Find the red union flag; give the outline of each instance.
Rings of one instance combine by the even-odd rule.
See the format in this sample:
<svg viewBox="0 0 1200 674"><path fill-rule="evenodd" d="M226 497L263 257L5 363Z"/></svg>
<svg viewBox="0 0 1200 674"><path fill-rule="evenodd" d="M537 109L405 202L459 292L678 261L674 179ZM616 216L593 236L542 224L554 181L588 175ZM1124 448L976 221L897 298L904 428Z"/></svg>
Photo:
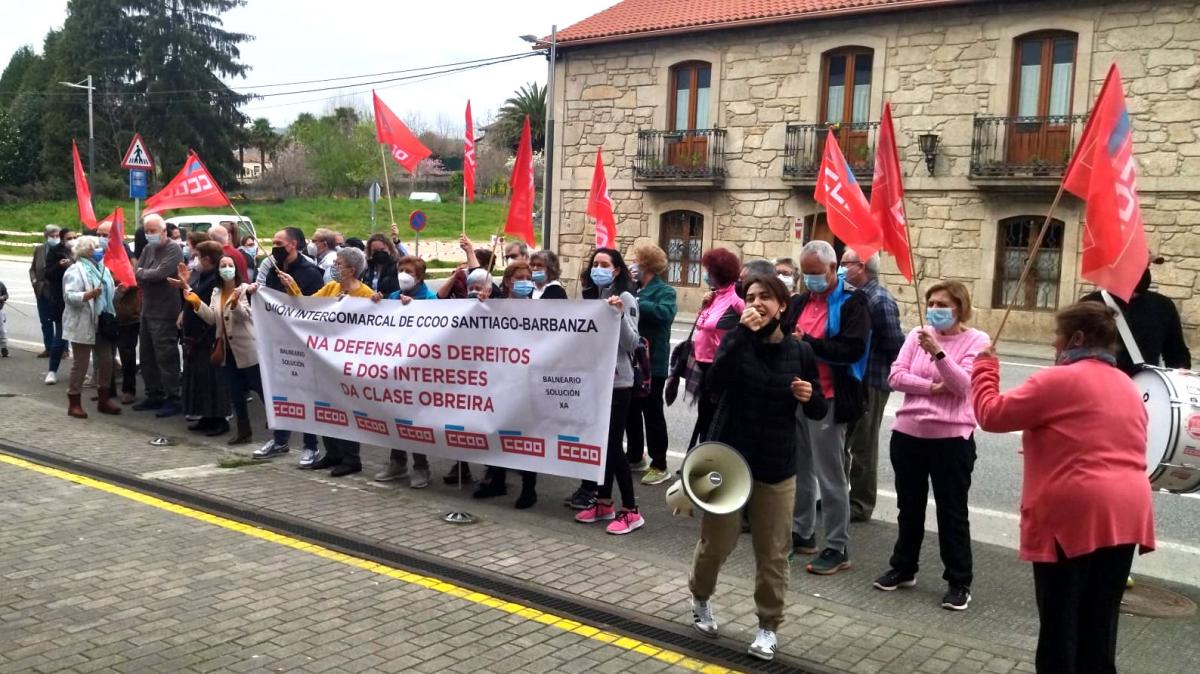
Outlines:
<svg viewBox="0 0 1200 674"><path fill-rule="evenodd" d="M476 152L472 114L470 101L468 100L466 107L465 120L464 159L464 194L467 201L473 203L475 195Z"/></svg>
<svg viewBox="0 0 1200 674"><path fill-rule="evenodd" d="M904 195L901 172L889 103L885 103L877 142L870 209L881 232L883 249L895 259L900 272L911 284L913 277L907 223L903 200Z"/></svg>
<svg viewBox="0 0 1200 674"><path fill-rule="evenodd" d="M1136 174L1133 156L1131 120L1125 104L1120 74L1114 62L1110 69L1064 177L1063 188L1086 201L1085 218L1081 256L1081 277L1127 301L1147 266L1148 252L1136 186Z"/></svg>
<svg viewBox="0 0 1200 674"><path fill-rule="evenodd" d="M824 154L813 198L826 207L828 227L838 238L855 251L862 260L868 260L880 247L881 233L869 206L837 142L834 130L830 130L826 137Z"/></svg>
<svg viewBox="0 0 1200 674"><path fill-rule="evenodd" d="M375 118L378 142L389 145L393 159L411 173L415 174L419 163L433 153L424 146L408 128L382 101L373 91Z"/></svg>
<svg viewBox="0 0 1200 674"><path fill-rule="evenodd" d="M602 152L599 148L597 151L593 178L587 201L586 213L595 219L595 243L597 248L614 248L616 244L616 237L617 231L613 203L609 193L602 158Z"/></svg>
<svg viewBox="0 0 1200 674"><path fill-rule="evenodd" d="M173 209L199 207L214 207L231 206L231 203L194 151L189 151L183 167L171 182L147 200L143 215L147 215Z"/></svg>
<svg viewBox="0 0 1200 674"><path fill-rule="evenodd" d="M134 271L125 246L123 214L123 209L119 207L105 220L111 223L108 238L108 244L104 253L103 262L110 271L116 282L124 286L133 287L137 286Z"/></svg>
<svg viewBox="0 0 1200 674"><path fill-rule="evenodd" d="M510 182L511 192L509 208L504 229L505 233L515 235L531 246L536 246L532 217L535 193L534 174L529 117L526 115Z"/></svg>
<svg viewBox="0 0 1200 674"><path fill-rule="evenodd" d="M97 224L91 199L90 189L80 159L76 143L72 139L72 151L74 178L74 182L80 221L87 229L95 229Z"/></svg>

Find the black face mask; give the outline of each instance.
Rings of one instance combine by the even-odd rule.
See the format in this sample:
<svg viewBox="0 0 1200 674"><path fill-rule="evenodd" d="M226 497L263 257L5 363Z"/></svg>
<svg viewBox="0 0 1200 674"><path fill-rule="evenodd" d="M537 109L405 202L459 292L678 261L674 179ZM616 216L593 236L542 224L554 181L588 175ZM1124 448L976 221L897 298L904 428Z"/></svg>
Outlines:
<svg viewBox="0 0 1200 674"><path fill-rule="evenodd" d="M1152 280L1149 267L1147 267L1134 289L1134 294L1142 294L1148 291Z"/></svg>
<svg viewBox="0 0 1200 674"><path fill-rule="evenodd" d="M745 298L745 290L742 283L739 281L735 283L735 292L738 297L744 300Z"/></svg>
<svg viewBox="0 0 1200 674"><path fill-rule="evenodd" d="M389 262L390 258L389 254L385 251L377 251L372 254L371 259L372 263L377 266L381 266L385 265Z"/></svg>
<svg viewBox="0 0 1200 674"><path fill-rule="evenodd" d="M280 265L284 264L287 260L288 256L288 252L286 248L282 246L274 246L271 251L271 254L276 263Z"/></svg>
<svg viewBox="0 0 1200 674"><path fill-rule="evenodd" d="M771 319L761 327L753 333L760 339L766 339L771 336L780 324L779 316Z"/></svg>

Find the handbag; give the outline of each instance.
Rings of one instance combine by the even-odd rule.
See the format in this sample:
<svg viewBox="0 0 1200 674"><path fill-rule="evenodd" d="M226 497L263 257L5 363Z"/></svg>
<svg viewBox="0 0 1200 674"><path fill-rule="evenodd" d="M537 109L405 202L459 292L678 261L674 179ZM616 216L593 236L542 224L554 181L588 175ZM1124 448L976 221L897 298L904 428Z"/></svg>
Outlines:
<svg viewBox="0 0 1200 674"><path fill-rule="evenodd" d="M693 336L697 322L694 322L687 338L673 348L669 360L668 380L664 388L664 400L669 407L677 398L680 379L689 380L695 368L695 363L693 351Z"/></svg>
<svg viewBox="0 0 1200 674"><path fill-rule="evenodd" d="M226 345L227 339L224 330L224 308L222 305L222 311L218 314L217 321L216 337L210 355L210 364L215 367L224 366L226 355Z"/></svg>
<svg viewBox="0 0 1200 674"><path fill-rule="evenodd" d="M101 312L97 324L97 334L104 339L110 342L116 342L119 338L119 327L116 315L109 312Z"/></svg>

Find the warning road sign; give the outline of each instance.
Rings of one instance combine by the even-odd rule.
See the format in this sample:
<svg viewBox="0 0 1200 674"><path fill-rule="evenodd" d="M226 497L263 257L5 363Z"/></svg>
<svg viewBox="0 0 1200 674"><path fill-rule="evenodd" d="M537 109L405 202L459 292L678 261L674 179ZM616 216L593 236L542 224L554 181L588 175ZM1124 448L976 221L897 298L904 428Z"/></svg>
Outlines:
<svg viewBox="0 0 1200 674"><path fill-rule="evenodd" d="M139 133L135 135L121 163L121 167L132 170L149 170L153 168L153 161L145 146L144 142Z"/></svg>

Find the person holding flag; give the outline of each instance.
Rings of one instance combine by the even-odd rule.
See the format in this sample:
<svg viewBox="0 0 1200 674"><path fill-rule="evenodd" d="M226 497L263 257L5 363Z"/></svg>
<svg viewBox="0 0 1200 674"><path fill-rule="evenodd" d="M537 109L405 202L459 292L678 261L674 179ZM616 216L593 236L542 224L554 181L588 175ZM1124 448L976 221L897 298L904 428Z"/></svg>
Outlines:
<svg viewBox="0 0 1200 674"><path fill-rule="evenodd" d="M116 347L119 355L121 374L121 404L128 405L136 401L137 357L137 349L140 326L141 300L131 262L132 252L124 241L123 209L119 208L97 226L97 234L101 239L105 251L104 262L117 284L114 302L118 331ZM110 388L116 391L115 368Z"/></svg>

